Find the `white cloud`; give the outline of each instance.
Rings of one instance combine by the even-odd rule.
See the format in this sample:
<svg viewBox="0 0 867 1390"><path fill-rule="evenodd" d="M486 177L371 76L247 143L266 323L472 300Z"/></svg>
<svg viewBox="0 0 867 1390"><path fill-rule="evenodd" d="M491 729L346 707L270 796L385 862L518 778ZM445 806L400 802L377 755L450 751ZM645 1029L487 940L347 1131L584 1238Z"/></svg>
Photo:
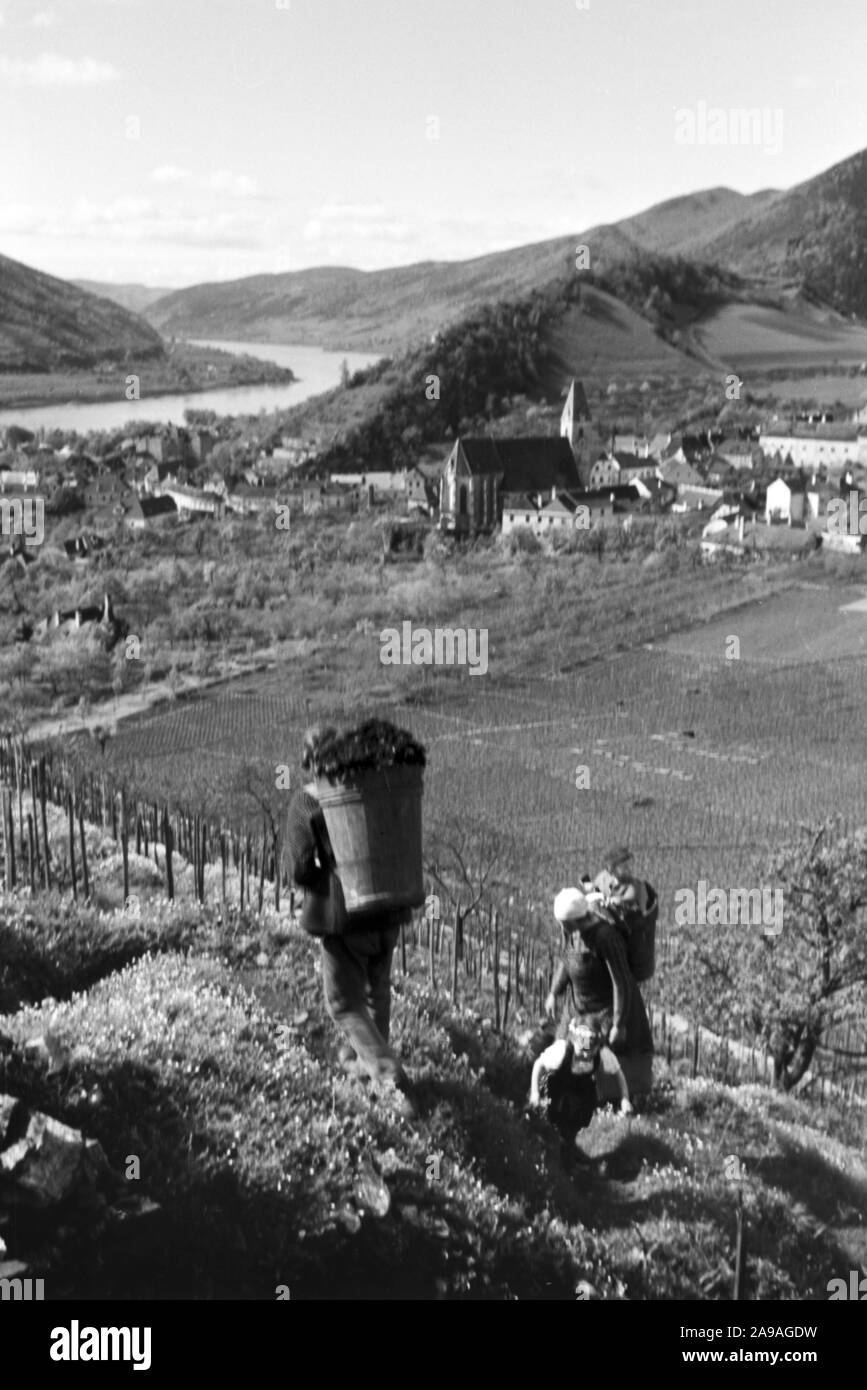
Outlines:
<svg viewBox="0 0 867 1390"><path fill-rule="evenodd" d="M333 245L332 238L338 237L342 244L347 238L363 241L378 241L403 242L413 235L408 224L393 217L384 205L346 204L331 203L323 205L315 211L304 226L302 234L305 240L317 242L322 241Z"/></svg>
<svg viewBox="0 0 867 1390"><path fill-rule="evenodd" d="M43 239L52 243L80 241L102 242L112 247L139 245L144 248L157 242L204 247L261 248L268 245L269 232L259 214L245 207L206 213L167 209L144 197L121 197L106 203L96 203L82 197L66 208L39 208L25 204L0 206L0 232L9 236L28 235L34 243Z"/></svg>
<svg viewBox="0 0 867 1390"><path fill-rule="evenodd" d="M234 173L228 170L217 170L204 180L203 186L211 191L224 194L233 197L258 197L259 189L255 180L243 175Z"/></svg>
<svg viewBox="0 0 867 1390"><path fill-rule="evenodd" d="M9 234L20 234L36 232L40 224L41 219L38 210L27 204L5 204L0 207L0 231Z"/></svg>
<svg viewBox="0 0 867 1390"><path fill-rule="evenodd" d="M186 183L199 190L239 198L251 198L260 196L259 187L255 179L226 169L218 170L207 176L194 176L188 169L172 164L165 164L152 169L149 178L156 183L166 185Z"/></svg>
<svg viewBox="0 0 867 1390"><path fill-rule="evenodd" d="M540 240L575 229L540 211L535 219L512 212L499 217L469 212L460 218L426 213L415 215L378 204L341 204L332 199L311 211L305 227L303 215L278 200L216 200L199 192L206 179L192 176L178 188L151 186L152 196L140 194L101 201L83 197L62 204L0 203L0 248L14 258L71 277L104 278L104 266L115 264L119 278L148 279L143 267L154 267L149 277L157 283L190 283L327 264L353 265L370 271L419 261L463 259Z"/></svg>
<svg viewBox="0 0 867 1390"><path fill-rule="evenodd" d="M167 184L179 183L190 178L190 171L175 165L167 164L159 166L151 171L150 179L156 183Z"/></svg>
<svg viewBox="0 0 867 1390"><path fill-rule="evenodd" d="M381 220L388 216L388 209L382 204L353 204L329 203L321 206L315 215L321 218L336 222L349 220Z"/></svg>
<svg viewBox="0 0 867 1390"><path fill-rule="evenodd" d="M56 22L56 16L54 12L50 10L39 11L32 17L31 22L32 27L41 28L51 28Z"/></svg>
<svg viewBox="0 0 867 1390"><path fill-rule="evenodd" d="M45 53L32 60L10 58L0 54L0 78L5 78L14 84L42 87L96 85L120 80L121 73L110 64L91 58L74 59L59 54Z"/></svg>

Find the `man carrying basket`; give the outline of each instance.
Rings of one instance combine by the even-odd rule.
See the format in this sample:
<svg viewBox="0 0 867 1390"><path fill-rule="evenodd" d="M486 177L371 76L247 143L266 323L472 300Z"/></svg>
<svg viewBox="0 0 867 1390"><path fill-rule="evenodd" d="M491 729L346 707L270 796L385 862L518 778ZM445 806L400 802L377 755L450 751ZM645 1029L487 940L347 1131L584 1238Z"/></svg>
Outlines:
<svg viewBox="0 0 867 1390"><path fill-rule="evenodd" d="M356 1058L356 1065L371 1079L376 1089L406 1118L416 1118L419 1112L414 1089L389 1041L391 1004L391 973L393 956L402 926L411 920L410 908L381 908L365 914L348 914L325 819L314 780L309 782L294 796L288 811L287 839L294 881L305 890L301 918L302 929L321 940L321 963L325 1004L329 1014L347 1038L341 1060ZM312 774L317 750L334 735L334 730L313 728L305 736L302 757L302 770Z"/></svg>
<svg viewBox="0 0 867 1390"><path fill-rule="evenodd" d="M555 900L554 914L562 929L563 953L556 969L545 1005L546 1014L553 1018L562 1002L557 1038L565 1038L570 1017L576 1014L579 1018L596 1017L603 1028L606 1040L625 1072L630 1094L644 1095L650 1090L653 1045L651 1029L641 994L630 968L625 940L620 928L606 910L599 893L571 888L560 891Z"/></svg>

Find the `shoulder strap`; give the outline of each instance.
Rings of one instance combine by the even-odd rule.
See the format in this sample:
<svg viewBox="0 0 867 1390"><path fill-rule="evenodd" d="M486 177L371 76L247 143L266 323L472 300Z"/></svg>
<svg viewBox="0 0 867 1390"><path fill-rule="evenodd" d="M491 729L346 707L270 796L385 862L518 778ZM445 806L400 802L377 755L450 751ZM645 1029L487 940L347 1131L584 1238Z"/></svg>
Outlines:
<svg viewBox="0 0 867 1390"><path fill-rule="evenodd" d="M336 870L336 862L321 807L317 802L316 810L312 813L310 821L311 829L315 839L320 861L324 867L334 874Z"/></svg>

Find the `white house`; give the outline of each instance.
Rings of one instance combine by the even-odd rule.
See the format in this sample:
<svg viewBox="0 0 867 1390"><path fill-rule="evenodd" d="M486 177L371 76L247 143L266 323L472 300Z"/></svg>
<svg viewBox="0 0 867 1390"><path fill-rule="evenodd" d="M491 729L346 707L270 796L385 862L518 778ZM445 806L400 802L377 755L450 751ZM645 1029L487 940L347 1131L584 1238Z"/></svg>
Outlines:
<svg viewBox="0 0 867 1390"><path fill-rule="evenodd" d="M193 513L209 515L215 515L223 508L223 499L218 496L201 492L177 483L164 482L160 489L160 496L173 498L179 513Z"/></svg>
<svg viewBox="0 0 867 1390"><path fill-rule="evenodd" d="M831 468L844 466L848 462L867 462L867 436L858 425L821 425L817 428L797 427L784 430L774 429L763 430L759 441L764 457L773 459L778 453L782 460L789 458L796 467L810 469L824 465Z"/></svg>
<svg viewBox="0 0 867 1390"><path fill-rule="evenodd" d="M374 497L382 495L399 495L406 492L406 472L395 472L388 470L371 470L364 472L333 472L330 476L331 483L346 486L355 486L364 489L373 488Z"/></svg>
<svg viewBox="0 0 867 1390"><path fill-rule="evenodd" d="M0 475L0 493L7 491L34 491L39 485L39 473L34 470L1 470Z"/></svg>
<svg viewBox="0 0 867 1390"><path fill-rule="evenodd" d="M767 487L765 517L767 524L780 523L784 522L790 525L797 523L803 524L805 520L806 488L802 480L793 479L787 482L783 477L778 477Z"/></svg>
<svg viewBox="0 0 867 1390"><path fill-rule="evenodd" d="M594 490L614 486L625 486L638 478L655 476L658 464L650 455L642 457L630 452L614 451L605 454L596 459L591 468L589 478L589 489Z"/></svg>

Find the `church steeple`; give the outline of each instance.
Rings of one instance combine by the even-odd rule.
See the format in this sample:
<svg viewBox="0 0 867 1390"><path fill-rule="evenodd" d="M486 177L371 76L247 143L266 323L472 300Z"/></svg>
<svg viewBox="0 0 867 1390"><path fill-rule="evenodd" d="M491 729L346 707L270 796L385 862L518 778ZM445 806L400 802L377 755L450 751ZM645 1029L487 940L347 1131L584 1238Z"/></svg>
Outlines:
<svg viewBox="0 0 867 1390"><path fill-rule="evenodd" d="M573 451L576 455L584 451L584 424L590 422L590 413L585 391L582 382L573 378L571 382L561 417L560 435L568 440Z"/></svg>

